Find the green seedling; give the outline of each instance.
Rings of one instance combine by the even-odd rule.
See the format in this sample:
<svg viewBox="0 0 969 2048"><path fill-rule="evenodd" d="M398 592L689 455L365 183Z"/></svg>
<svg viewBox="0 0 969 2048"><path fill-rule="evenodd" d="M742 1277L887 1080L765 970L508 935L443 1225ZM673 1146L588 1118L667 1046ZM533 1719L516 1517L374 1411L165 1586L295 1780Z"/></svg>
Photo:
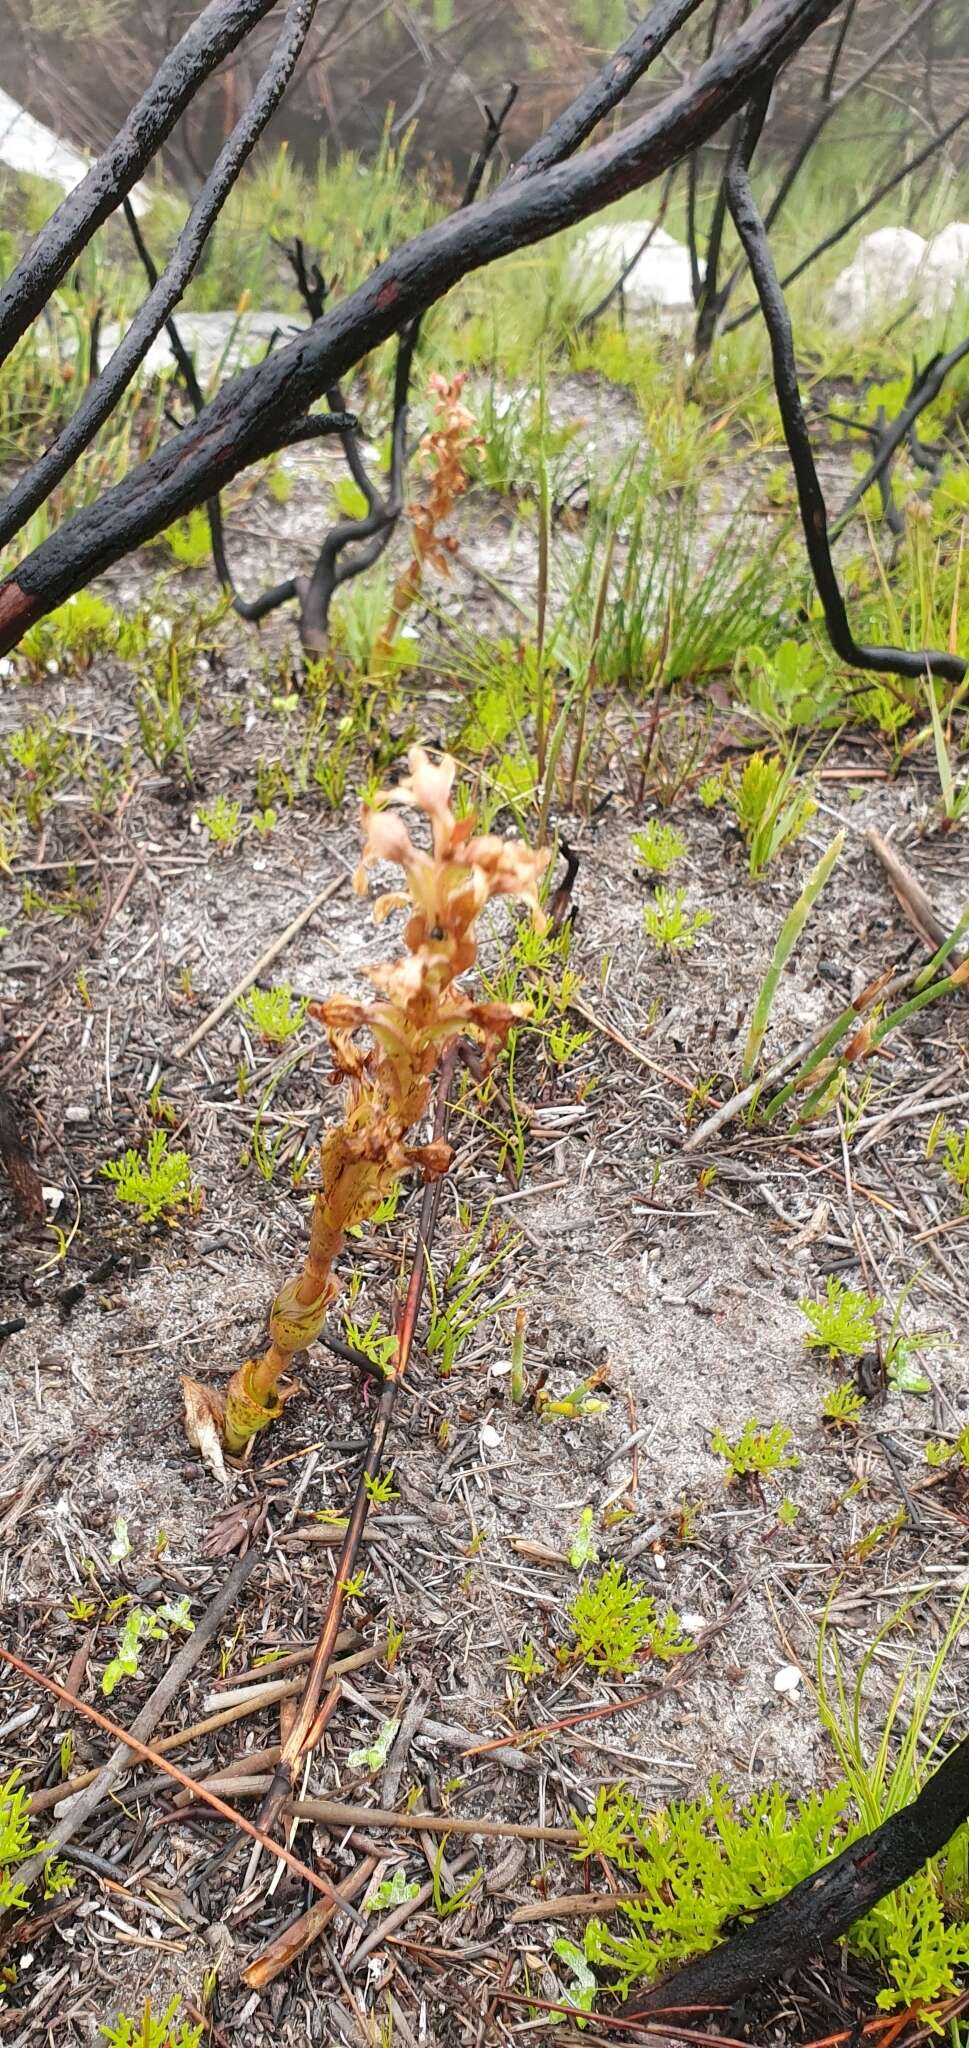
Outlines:
<svg viewBox="0 0 969 2048"><path fill-rule="evenodd" d="M531 1638L525 1638L521 1651L511 1654L506 1661L506 1668L520 1676L526 1686L544 1674L545 1668L541 1661L535 1645Z"/></svg>
<svg viewBox="0 0 969 2048"><path fill-rule="evenodd" d="M739 1440L731 1442L721 1427L717 1426L711 1435L711 1450L727 1462L730 1478L742 1478L749 1475L760 1476L783 1470L798 1468L800 1461L798 1455L789 1449L793 1432L778 1422L763 1429L755 1416L746 1421Z"/></svg>
<svg viewBox="0 0 969 2048"><path fill-rule="evenodd" d="M535 1398L536 1411L544 1421L559 1419L568 1421L590 1416L607 1411L608 1403L597 1396L594 1391L598 1387L607 1383L607 1373L601 1369L564 1395L556 1398L550 1397L544 1388L538 1391Z"/></svg>
<svg viewBox="0 0 969 2048"><path fill-rule="evenodd" d="M182 1150L169 1151L166 1131L156 1128L150 1136L145 1157L129 1147L120 1161L105 1162L100 1169L101 1173L114 1184L118 1201L137 1208L139 1221L147 1225L160 1221L173 1225L184 1209L196 1214L202 1201L202 1191L192 1183L189 1156Z"/></svg>
<svg viewBox="0 0 969 2048"><path fill-rule="evenodd" d="M117 646L122 627L119 614L93 592L84 589L27 630L19 644L19 651L39 670L50 667L87 668L98 653L110 652Z"/></svg>
<svg viewBox="0 0 969 2048"><path fill-rule="evenodd" d="M178 1602L162 1604L157 1610L147 1610L137 1606L130 1609L123 1624L116 1656L109 1661L102 1676L101 1687L105 1696L110 1697L124 1679L139 1676L142 1645L149 1641L164 1641L172 1632L191 1633L194 1629L187 1596L183 1596Z"/></svg>
<svg viewBox="0 0 969 2048"><path fill-rule="evenodd" d="M943 1142L944 1157L943 1161L944 1171L953 1183L962 1202L963 1208L969 1213L969 1128L963 1134L947 1133Z"/></svg>
<svg viewBox="0 0 969 2048"><path fill-rule="evenodd" d="M369 1503L376 1510L400 1498L399 1492L393 1487L393 1468L385 1474L376 1475L364 1474L364 1483Z"/></svg>
<svg viewBox="0 0 969 2048"><path fill-rule="evenodd" d="M208 518L202 507L192 509L185 518L178 520L159 536L159 543L167 548L173 559L183 566L192 569L202 569L208 567L211 561L211 541Z"/></svg>
<svg viewBox="0 0 969 2048"><path fill-rule="evenodd" d="M483 1874L480 1866L474 1870L467 1880L448 1899L443 1895L441 1880L448 1838L445 1834L434 1850L431 1868L434 1908L440 1919L449 1918L465 1904L480 1882Z"/></svg>
<svg viewBox="0 0 969 2048"><path fill-rule="evenodd" d="M692 1650L692 1639L682 1633L678 1616L670 1609L660 1618L653 1598L644 1591L642 1584L628 1577L621 1563L613 1559L596 1579L585 1578L568 1610L574 1642L564 1656L579 1659L591 1668L622 1675L641 1662L654 1658L666 1663Z"/></svg>
<svg viewBox="0 0 969 2048"><path fill-rule="evenodd" d="M267 1044L282 1044L299 1032L305 1022L308 1006L308 998L300 998L293 1002L291 986L286 983L265 990L254 988L239 999L237 1007L244 1018Z"/></svg>
<svg viewBox="0 0 969 2048"><path fill-rule="evenodd" d="M854 1428L865 1407L864 1397L857 1391L850 1379L840 1383L827 1394L823 1402L822 1411L825 1420L836 1429Z"/></svg>
<svg viewBox="0 0 969 2048"><path fill-rule="evenodd" d="M375 1312L366 1328L362 1328L348 1315L344 1315L344 1333L347 1343L370 1359L377 1368L385 1375L391 1371L396 1360L398 1347L397 1336L380 1331L380 1314Z"/></svg>
<svg viewBox="0 0 969 2048"><path fill-rule="evenodd" d="M397 1624L393 1614L388 1614L386 1622L386 1642L384 1656L385 1667L389 1671L393 1670L405 1640L406 1630L403 1624Z"/></svg>
<svg viewBox="0 0 969 2048"><path fill-rule="evenodd" d="M526 1386L524 1363L526 1320L526 1314L524 1308L519 1308L516 1312L514 1332L512 1340L509 1388L511 1401L519 1406L525 1398Z"/></svg>
<svg viewBox="0 0 969 2048"><path fill-rule="evenodd" d="M187 783L191 784L192 774L187 742L198 720L197 706L192 702L182 672L179 651L173 639L165 652L156 662L152 673L135 692L135 708L143 752L160 773L178 759Z"/></svg>
<svg viewBox="0 0 969 2048"><path fill-rule="evenodd" d="M593 1532L594 1526L594 1511L591 1506L585 1506L581 1512L578 1526L570 1542L568 1554L570 1564L574 1570L581 1571L587 1564L597 1561L599 1553Z"/></svg>
<svg viewBox="0 0 969 2048"><path fill-rule="evenodd" d="M673 827L652 818L643 830L634 834L632 842L638 863L650 873L665 876L687 852L686 843Z"/></svg>
<svg viewBox="0 0 969 2048"><path fill-rule="evenodd" d="M925 1447L926 1463L933 1469L940 1469L952 1460L956 1460L956 1464L969 1473L969 1425L968 1425L954 1441L940 1440L927 1440Z"/></svg>
<svg viewBox="0 0 969 2048"><path fill-rule="evenodd" d="M405 1903L419 1895L420 1887L416 1882L407 1879L405 1871L399 1866L390 1878L384 1879L367 1899L364 1908L367 1913L386 1910Z"/></svg>
<svg viewBox="0 0 969 2048"><path fill-rule="evenodd" d="M836 1276L829 1274L826 1279L824 1300L817 1302L803 1297L798 1305L811 1327L804 1340L808 1348L823 1348L832 1359L857 1357L877 1343L876 1318L882 1306L881 1301L860 1291L849 1289Z"/></svg>
<svg viewBox="0 0 969 2048"><path fill-rule="evenodd" d="M658 887L652 903L644 905L643 920L645 929L660 950L686 950L692 948L700 932L708 927L712 921L711 913L702 909L689 916L685 909L686 891L683 887L671 891Z"/></svg>
<svg viewBox="0 0 969 2048"><path fill-rule="evenodd" d="M238 800L230 800L220 793L209 805L199 806L197 815L208 836L210 843L224 852L231 851L237 843L239 836L241 806Z"/></svg>
<svg viewBox="0 0 969 2048"><path fill-rule="evenodd" d="M455 1259L442 1285L437 1285L432 1267L427 1268L431 1310L426 1346L428 1356L438 1359L438 1368L443 1378L449 1376L464 1346L477 1329L501 1308L512 1305L500 1298L486 1303L482 1298L491 1280L498 1274L521 1242L521 1237L510 1232L505 1224L494 1226L492 1242L496 1247L490 1257L482 1256L482 1247L492 1208L489 1203Z"/></svg>
<svg viewBox="0 0 969 2048"><path fill-rule="evenodd" d="M945 828L950 829L969 815L969 773L964 777L961 785L957 785L947 740L941 721L936 686L927 681L925 689L931 722L933 741L940 786L940 804Z"/></svg>
<svg viewBox="0 0 969 2048"><path fill-rule="evenodd" d="M33 1836L28 1792L21 1782L20 1770L15 1768L0 1786L0 1911L27 1911L29 1903L24 1887L17 1877L17 1864L45 1851L48 1845ZM44 1869L44 1896L49 1898L68 1888L74 1881L65 1864L49 1859Z"/></svg>
<svg viewBox="0 0 969 2048"><path fill-rule="evenodd" d="M586 1959L584 1952L566 1937L559 1937L552 1942L553 1953L565 1964L570 1974L571 1982L563 1997L563 2003L576 2013L576 2028L583 2030L588 2021L580 2016L594 2011L594 2003L599 1988L597 1977Z"/></svg>
<svg viewBox="0 0 969 2048"><path fill-rule="evenodd" d="M178 2023L180 2000L175 1996L159 2019L153 2018L150 1999L146 2003L141 2018L136 2021L119 2014L113 2022L101 2026L100 2033L108 2048L199 2048L202 2041L204 2022L194 2025L184 2022Z"/></svg>
<svg viewBox="0 0 969 2048"><path fill-rule="evenodd" d="M808 789L799 784L791 761L783 763L776 757L755 752L745 763L739 783L728 790L728 799L747 845L751 877L757 879L764 873L775 856L798 838L816 812L817 806Z"/></svg>
<svg viewBox="0 0 969 2048"><path fill-rule="evenodd" d="M400 1724L399 1719L391 1718L382 1724L374 1741L371 1745L358 1748L349 1753L348 1762L351 1768L358 1769L365 1768L374 1773L383 1769L386 1763L390 1748L398 1732Z"/></svg>

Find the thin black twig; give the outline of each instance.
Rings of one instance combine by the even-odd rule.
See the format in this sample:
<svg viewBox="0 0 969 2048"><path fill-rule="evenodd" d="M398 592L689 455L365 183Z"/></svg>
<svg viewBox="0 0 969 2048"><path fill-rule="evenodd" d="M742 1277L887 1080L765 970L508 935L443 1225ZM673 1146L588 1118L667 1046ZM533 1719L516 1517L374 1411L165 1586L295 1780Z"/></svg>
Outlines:
<svg viewBox="0 0 969 2048"><path fill-rule="evenodd" d="M736 150L727 173L727 192L731 214L750 266L770 340L775 390L794 475L806 547L832 645L841 658L857 669L921 680L927 675L958 682L966 676L967 664L958 656L933 650L914 650L860 644L854 639L832 557L826 507L816 468L800 394L790 318L776 272L765 227L756 206L742 152ZM969 340L960 352L969 352Z"/></svg>
<svg viewBox="0 0 969 2048"><path fill-rule="evenodd" d="M310 578L293 580L292 588L280 585L272 596L281 603L283 593L300 596L300 638L309 652L322 652L328 644L329 614L334 594L341 585L373 566L388 546L403 509L408 453L407 441L411 374L420 334L420 318L409 323L400 334L395 368L390 455L384 493L379 492L363 462L355 427L341 433L342 449L353 479L365 499L365 509L360 518L344 520L327 532ZM472 163L459 208L472 205L517 95L517 85L511 84L498 114L486 107L487 132ZM323 317L328 290L318 263L309 265L300 239L287 251L304 304L314 322ZM327 402L336 412L346 409L341 386L333 383L326 392Z"/></svg>
<svg viewBox="0 0 969 2048"><path fill-rule="evenodd" d="M0 289L0 363L32 323L92 236L131 190L206 78L276 4L276 0L210 0L163 63L108 147L78 186L65 198Z"/></svg>
<svg viewBox="0 0 969 2048"><path fill-rule="evenodd" d="M936 354L914 380L906 403L894 421L885 429L879 446L870 466L855 486L832 524L831 534L834 539L843 529L868 490L881 479L896 452L909 436L919 416L936 397L952 370L969 355L969 336L946 354ZM964 663L957 679L960 680L966 669Z"/></svg>
<svg viewBox="0 0 969 2048"><path fill-rule="evenodd" d="M292 77L314 18L319 0L291 0L280 36L250 102L224 144L166 264L104 369L89 385L79 406L55 440L18 480L0 509L0 546L14 536L78 460L110 416L191 279L216 220Z"/></svg>
<svg viewBox="0 0 969 2048"><path fill-rule="evenodd" d="M969 118L968 106L912 157L907 159L831 232L818 243L779 281L784 291L822 256L835 246L865 218L901 183L943 147ZM735 331L756 316L759 309L756 303L724 323L722 331L725 335Z"/></svg>
<svg viewBox="0 0 969 2048"><path fill-rule="evenodd" d="M28 626L114 563L221 490L236 474L279 449L316 401L380 342L402 331L468 273L587 217L604 204L664 173L714 134L841 4L841 0L763 0L760 6L692 77L618 134L537 175L512 176L466 211L437 221L397 249L342 302L259 364L225 383L196 420L43 541L0 586L0 655L15 646ZM574 129L565 122L565 141L573 142Z"/></svg>
<svg viewBox="0 0 969 2048"><path fill-rule="evenodd" d="M624 265L616 278L602 297L577 323L576 332L581 333L588 331L597 323L618 296L622 306L622 296L626 282L650 247L665 218L675 179L676 171L668 173L663 187L659 206L646 234L632 256Z"/></svg>

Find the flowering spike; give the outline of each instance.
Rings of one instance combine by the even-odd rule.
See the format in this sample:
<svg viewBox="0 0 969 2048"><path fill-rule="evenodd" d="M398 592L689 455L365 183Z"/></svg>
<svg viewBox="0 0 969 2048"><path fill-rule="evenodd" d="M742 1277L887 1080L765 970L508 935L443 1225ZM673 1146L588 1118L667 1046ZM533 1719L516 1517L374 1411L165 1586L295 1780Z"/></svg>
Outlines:
<svg viewBox="0 0 969 2048"><path fill-rule="evenodd" d="M368 1219L405 1171L417 1166L428 1179L446 1172L452 1154L444 1143L409 1144L408 1135L427 1110L433 1072L448 1045L464 1033L482 1042L486 1058L494 1057L515 1020L527 1014L527 1006L472 1001L457 984L476 959L475 921L492 896L514 897L527 904L537 925L544 923L538 891L549 853L491 835L474 836L474 819L456 819L451 802L456 763L446 754L435 764L421 747L413 747L407 776L362 813L364 840L358 886L374 861L392 861L403 869L406 890L378 901L377 909L408 907L403 957L367 970L376 994L369 1004L338 995L309 1007L328 1034L336 1079L346 1084L344 1123L326 1132L321 1145L322 1184L314 1199L309 1245L303 1271L286 1282L272 1307L269 1347L235 1374L227 1389L224 1426L225 1447L237 1453L278 1415L287 1393L278 1388L295 1355L317 1340L328 1305L341 1289L332 1269L348 1229ZM393 807L407 804L431 822L431 851L418 847ZM362 1048L354 1035L364 1028L370 1045Z"/></svg>

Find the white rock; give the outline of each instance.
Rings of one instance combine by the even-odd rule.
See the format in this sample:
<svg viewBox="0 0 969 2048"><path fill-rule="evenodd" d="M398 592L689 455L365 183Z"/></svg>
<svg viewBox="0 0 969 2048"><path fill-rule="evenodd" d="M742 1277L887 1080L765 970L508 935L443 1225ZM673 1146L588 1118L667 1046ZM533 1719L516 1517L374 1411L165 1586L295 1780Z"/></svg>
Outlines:
<svg viewBox="0 0 969 2048"><path fill-rule="evenodd" d="M852 261L838 276L827 295L826 310L831 326L851 333L862 329L870 318L887 311L913 294L926 251L926 244L921 236L908 229L886 227L873 232L863 238Z"/></svg>
<svg viewBox="0 0 969 2048"><path fill-rule="evenodd" d="M234 310L203 312L180 311L176 308L174 316L180 339L193 359L200 382L205 383L217 369L226 377L246 364L261 358L274 336L281 344L306 323L281 313L270 311L250 311L240 314ZM170 371L176 361L164 328L152 344L143 362L141 374L149 377ZM108 323L101 332L100 361L105 365L121 337L121 327Z"/></svg>
<svg viewBox="0 0 969 2048"><path fill-rule="evenodd" d="M945 314L960 293L969 291L969 222L953 221L930 240L926 248L919 281L919 303L928 315Z"/></svg>
<svg viewBox="0 0 969 2048"><path fill-rule="evenodd" d="M660 227L654 227L650 244L634 264L621 289L627 313L637 318L690 316L694 311L689 251ZM569 275L586 308L607 292L641 248L652 226L648 219L600 226L587 231L570 254Z"/></svg>
<svg viewBox="0 0 969 2048"><path fill-rule="evenodd" d="M801 1673L797 1667L788 1664L779 1668L773 1680L774 1690L784 1696L793 1697L799 1689L801 1684Z"/></svg>
<svg viewBox="0 0 969 2048"><path fill-rule="evenodd" d="M4 91L0 89L0 163L17 173L36 176L56 184L67 194L83 180L91 166L91 160L32 116ZM136 186L130 194L135 214L143 213L149 203L144 189Z"/></svg>

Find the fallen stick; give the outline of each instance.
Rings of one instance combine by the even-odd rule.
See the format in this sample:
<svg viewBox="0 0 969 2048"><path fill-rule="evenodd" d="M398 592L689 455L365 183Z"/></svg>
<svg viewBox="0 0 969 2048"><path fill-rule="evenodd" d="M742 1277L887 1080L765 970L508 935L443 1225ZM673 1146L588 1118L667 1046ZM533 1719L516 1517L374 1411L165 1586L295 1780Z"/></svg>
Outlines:
<svg viewBox="0 0 969 2048"><path fill-rule="evenodd" d="M237 1001L305 926L317 910L345 885L346 876L339 876L328 883L270 944L253 964L189 1037L176 1046L172 1058L181 1059L187 1056L229 1012Z"/></svg>
<svg viewBox="0 0 969 2048"><path fill-rule="evenodd" d="M295 1961L325 1930L334 1916L335 1909L330 1902L321 1901L310 1908L255 1956L241 1974L244 1983L252 1989L263 1989ZM377 1859L367 1856L337 1888L340 1897L347 1900L357 1895L369 1882L377 1867Z"/></svg>
<svg viewBox="0 0 969 2048"><path fill-rule="evenodd" d="M633 2021L649 2013L731 2006L740 1997L786 1975L797 1964L807 1962L939 1853L969 1814L969 1736L956 1746L915 1799L801 1882L720 1946L673 1971L658 1983L626 2000L619 2009L620 2017Z"/></svg>
<svg viewBox="0 0 969 2048"><path fill-rule="evenodd" d="M233 1606L247 1578L262 1556L254 1548L239 1559L134 1721L129 1742L122 1738L109 1758L92 1776L88 1785L73 1799L67 1811L57 1819L43 1849L18 1867L18 1879L26 1890L41 1876L50 1856L72 1839L131 1764L131 1751L147 1741L190 1675L202 1653ZM92 1711L65 1689L66 1700L84 1713ZM60 1800L67 1796L63 1786L59 1793Z"/></svg>
<svg viewBox="0 0 969 2048"><path fill-rule="evenodd" d="M911 924L930 952L934 952L944 944L949 934L924 888L913 871L892 846L874 827L868 827L865 834L866 841L882 865L892 888ZM949 957L954 968L961 965L963 956L954 950Z"/></svg>
<svg viewBox="0 0 969 2048"><path fill-rule="evenodd" d="M340 1898L330 1882L217 1796L178 1767L160 1756L158 1752L69 1691L0 1644L0 1659L29 1680L116 1738L121 1750L130 1750L162 1771L235 1828L248 1836L324 1896L338 1901L339 1909L358 1922L359 1916L348 1902ZM18 1881L24 1886L42 1871L49 1859L52 1845L49 1841L42 1856L29 1859L17 1868Z"/></svg>
<svg viewBox="0 0 969 2048"><path fill-rule="evenodd" d="M575 1828L496 1821L485 1818L392 1810L319 1798L304 1798L288 1802L285 1811L288 1816L319 1821L332 1827L354 1827L365 1831L384 1830L419 1831L443 1835L451 1834L552 1843L567 1847L580 1846L580 1835Z"/></svg>
<svg viewBox="0 0 969 2048"><path fill-rule="evenodd" d="M223 1705L219 1710L157 1742L153 1747L159 1756L168 1755L188 1746L197 1739L255 1714L266 1701L264 1695L251 1697L247 1695L232 1705ZM56 1809L95 1781L103 1767L98 1765L54 1787L39 1789L30 1799L30 1813L37 1814L52 1807ZM361 1663L374 1661L383 1651L383 1645L332 1664L329 1674L334 1676L361 1667ZM151 1780L139 1786L139 1791L145 1793L157 1782ZM277 1690L275 1699L289 1696Z"/></svg>

